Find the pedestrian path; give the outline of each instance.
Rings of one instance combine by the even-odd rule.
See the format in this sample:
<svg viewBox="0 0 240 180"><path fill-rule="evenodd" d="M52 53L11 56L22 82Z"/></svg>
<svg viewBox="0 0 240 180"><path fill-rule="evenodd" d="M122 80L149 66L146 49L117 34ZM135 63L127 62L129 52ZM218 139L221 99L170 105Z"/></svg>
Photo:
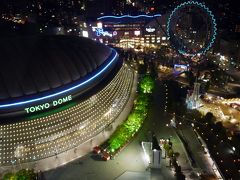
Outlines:
<svg viewBox="0 0 240 180"><path fill-rule="evenodd" d="M134 172L129 171L125 172L119 177L114 180L151 180L150 172Z"/></svg>
<svg viewBox="0 0 240 180"><path fill-rule="evenodd" d="M164 106L166 98L165 97L164 86L161 84L157 84L156 88L153 94L154 98L153 104L153 108L151 110L149 117L151 119L152 123L152 129L156 135L158 139L170 139L173 145L173 150L175 153L178 152L179 156L177 160L179 165L181 166L183 172L186 176L186 178L189 178L190 174L194 171L193 170L188 159L186 152L183 145L174 128L170 127L167 127L166 124L169 124L172 117L167 113L164 112ZM167 164L168 162L168 157L166 160Z"/></svg>

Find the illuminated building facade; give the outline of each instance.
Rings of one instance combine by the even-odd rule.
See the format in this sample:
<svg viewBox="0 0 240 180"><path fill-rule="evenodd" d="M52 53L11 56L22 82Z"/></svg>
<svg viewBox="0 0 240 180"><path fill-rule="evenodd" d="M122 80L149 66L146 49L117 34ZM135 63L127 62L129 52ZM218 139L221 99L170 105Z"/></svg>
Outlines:
<svg viewBox="0 0 240 180"><path fill-rule="evenodd" d="M109 44L123 48L127 48L142 49L145 47L157 47L163 45L168 45L168 39L165 33L166 24L165 23L165 16L161 16L159 13L154 15L142 15L132 16L128 15L116 16L103 16L99 18L95 25L92 25L92 38L106 44ZM159 29L159 23L162 26ZM102 31L99 34L99 28Z"/></svg>
<svg viewBox="0 0 240 180"><path fill-rule="evenodd" d="M0 95L1 100L0 109L1 120L0 129L1 138L0 161L1 166L8 166L15 164L26 163L43 159L68 151L91 139L103 131L115 120L122 111L128 101L133 83L134 75L134 71L120 60L115 50L111 49L104 45L93 41L89 39L67 36L45 36L32 39L21 39L25 44L24 49L28 52L32 51L32 55L26 55L18 56L23 51L16 51L15 55L10 54L2 48L1 52L5 58L9 58L8 62L4 61L4 71L1 67L1 84ZM37 51L45 51L45 57L39 55ZM14 41L12 38L11 41L17 45L19 41ZM12 72L7 73L8 68L12 68ZM2 80L8 78L10 82L2 81ZM6 91L9 87L13 87L10 91ZM14 79L15 73L19 75ZM29 72L32 76L26 76ZM16 67L12 66L14 62ZM30 44L34 41L34 45ZM24 75L25 79L21 79Z"/></svg>

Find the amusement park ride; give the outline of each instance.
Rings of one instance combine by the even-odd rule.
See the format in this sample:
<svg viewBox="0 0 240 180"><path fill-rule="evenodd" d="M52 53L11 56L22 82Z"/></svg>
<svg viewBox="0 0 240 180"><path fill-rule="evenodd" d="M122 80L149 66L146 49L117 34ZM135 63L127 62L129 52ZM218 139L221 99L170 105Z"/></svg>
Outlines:
<svg viewBox="0 0 240 180"><path fill-rule="evenodd" d="M179 54L183 56L183 58L187 60L190 65L193 60L198 64L205 59L205 55L212 46L216 38L217 32L217 27L216 20L213 14L205 4L195 1L187 1L177 6L171 13L168 19L167 26L167 35L169 38L171 45L177 52ZM186 100L189 109L194 109L200 107L199 98L199 94L200 84L197 77L195 81L193 91L189 93ZM197 75L199 74L197 71Z"/></svg>
<svg viewBox="0 0 240 180"><path fill-rule="evenodd" d="M172 12L168 16L166 24L166 29L163 25L163 21L159 22L161 14L149 15L143 15L133 16L129 15L115 16L104 16L97 19L106 21L105 22L112 21L116 24L127 21L133 23L140 21L145 23L140 23L138 31L134 31L135 37L140 35L139 29L143 29L147 32L155 32L157 29L163 32L165 38L169 40L171 46L183 61L187 62L190 66L185 66L189 69L193 69L193 66L196 71L196 80L194 84L194 90L189 95L188 101L190 102L190 108L195 108L199 107L199 103L198 103L200 84L198 81L199 70L199 64L207 59L205 55L210 49L214 43L216 39L217 31L217 27L216 20L211 10L203 3L195 1L190 0L183 3L175 7ZM98 36L105 36L112 37L117 35L116 29L111 29L112 34L107 32L107 29L103 30L102 28L95 30L97 35ZM145 27L149 19L155 19L157 26L155 27ZM133 38L128 38L126 47L134 48L130 46L129 41L135 42ZM120 41L125 42L123 37ZM113 26L111 23L111 27Z"/></svg>
<svg viewBox="0 0 240 180"><path fill-rule="evenodd" d="M216 38L217 30L216 20L214 16L207 6L201 3L194 1L189 1L181 4L176 7L171 13L168 19L167 26L167 34L170 39L171 45L175 49L181 54L187 57L193 58L197 56L199 57L205 54L212 46Z"/></svg>

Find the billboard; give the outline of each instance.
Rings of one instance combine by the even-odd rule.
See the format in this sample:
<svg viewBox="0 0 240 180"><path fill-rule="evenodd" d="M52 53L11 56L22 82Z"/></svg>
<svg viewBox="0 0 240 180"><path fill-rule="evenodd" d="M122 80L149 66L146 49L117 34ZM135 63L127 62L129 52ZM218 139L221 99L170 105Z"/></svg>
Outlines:
<svg viewBox="0 0 240 180"><path fill-rule="evenodd" d="M189 64L185 65L181 64L175 64L174 67L174 71L177 72L181 72L179 73L184 72L189 70Z"/></svg>

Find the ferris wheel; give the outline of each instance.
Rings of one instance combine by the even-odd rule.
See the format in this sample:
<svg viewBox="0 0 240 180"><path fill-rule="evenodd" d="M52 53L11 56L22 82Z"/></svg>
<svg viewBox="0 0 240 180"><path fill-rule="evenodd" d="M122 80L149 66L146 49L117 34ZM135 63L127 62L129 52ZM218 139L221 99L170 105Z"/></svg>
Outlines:
<svg viewBox="0 0 240 180"><path fill-rule="evenodd" d="M198 55L199 56L206 53L212 46L216 38L217 32L217 27L216 20L212 12L203 4L196 1L187 1L177 6L171 13L168 19L167 24L167 34L172 46L181 54L186 56L193 57Z"/></svg>

